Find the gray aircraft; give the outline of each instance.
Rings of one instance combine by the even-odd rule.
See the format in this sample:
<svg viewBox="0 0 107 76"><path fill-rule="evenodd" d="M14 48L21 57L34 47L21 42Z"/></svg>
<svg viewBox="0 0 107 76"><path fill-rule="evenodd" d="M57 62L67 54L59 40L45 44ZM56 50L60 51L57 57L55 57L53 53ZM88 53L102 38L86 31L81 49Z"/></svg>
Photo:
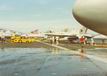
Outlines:
<svg viewBox="0 0 107 76"><path fill-rule="evenodd" d="M73 14L76 20L84 26L97 32L102 34L107 35L107 0L77 0L74 6L73 10Z"/></svg>

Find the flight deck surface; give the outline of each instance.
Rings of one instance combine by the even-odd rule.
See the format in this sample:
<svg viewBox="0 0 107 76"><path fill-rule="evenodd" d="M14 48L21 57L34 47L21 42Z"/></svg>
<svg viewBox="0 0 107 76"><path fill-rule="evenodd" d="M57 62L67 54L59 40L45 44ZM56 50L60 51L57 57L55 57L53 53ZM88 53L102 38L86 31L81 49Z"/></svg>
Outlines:
<svg viewBox="0 0 107 76"><path fill-rule="evenodd" d="M77 54L73 54L72 52L61 49L56 48L48 46L47 47L23 48L8 48L0 49L0 76L107 76L107 64L100 61L99 61L82 56ZM43 44L41 45L45 45L45 46L47 45ZM38 45L40 44L39 42Z"/></svg>

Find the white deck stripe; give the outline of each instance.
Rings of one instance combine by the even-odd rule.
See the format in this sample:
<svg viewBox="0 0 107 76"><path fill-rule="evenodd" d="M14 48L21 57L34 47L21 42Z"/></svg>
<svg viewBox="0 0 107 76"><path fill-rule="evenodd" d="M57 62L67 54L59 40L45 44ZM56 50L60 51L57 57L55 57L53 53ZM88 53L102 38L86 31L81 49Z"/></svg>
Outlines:
<svg viewBox="0 0 107 76"><path fill-rule="evenodd" d="M79 54L80 56L80 52L71 50L70 49L59 46L53 44L45 43L41 42L41 43L54 47L65 50L69 51L75 54ZM102 62L107 63L107 60L99 57L97 56L90 55L86 54L83 55L91 59L97 60Z"/></svg>

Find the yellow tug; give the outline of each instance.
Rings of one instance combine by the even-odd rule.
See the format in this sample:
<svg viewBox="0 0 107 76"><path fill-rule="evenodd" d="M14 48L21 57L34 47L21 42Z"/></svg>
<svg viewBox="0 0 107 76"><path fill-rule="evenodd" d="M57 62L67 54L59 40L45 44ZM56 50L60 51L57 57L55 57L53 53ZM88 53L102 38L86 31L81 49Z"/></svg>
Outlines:
<svg viewBox="0 0 107 76"><path fill-rule="evenodd" d="M37 42L41 41L37 38L32 37L28 37L16 36L12 36L11 38L11 42L16 43L28 43Z"/></svg>

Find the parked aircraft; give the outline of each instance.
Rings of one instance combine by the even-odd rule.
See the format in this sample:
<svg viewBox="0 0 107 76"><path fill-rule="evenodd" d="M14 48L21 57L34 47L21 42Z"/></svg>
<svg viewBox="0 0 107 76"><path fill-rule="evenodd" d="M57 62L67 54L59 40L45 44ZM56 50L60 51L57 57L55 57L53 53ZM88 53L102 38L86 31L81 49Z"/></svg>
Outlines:
<svg viewBox="0 0 107 76"><path fill-rule="evenodd" d="M54 33L46 33L44 34L52 39L57 39L58 37L58 40L63 41L67 41L68 40L72 42L78 40L80 40L78 39L84 36L86 38L91 38L91 33L90 35L88 34L87 33L87 28L83 27L81 28L78 30L78 29L74 32L68 32L70 33L66 32L62 32L56 33L58 32Z"/></svg>

